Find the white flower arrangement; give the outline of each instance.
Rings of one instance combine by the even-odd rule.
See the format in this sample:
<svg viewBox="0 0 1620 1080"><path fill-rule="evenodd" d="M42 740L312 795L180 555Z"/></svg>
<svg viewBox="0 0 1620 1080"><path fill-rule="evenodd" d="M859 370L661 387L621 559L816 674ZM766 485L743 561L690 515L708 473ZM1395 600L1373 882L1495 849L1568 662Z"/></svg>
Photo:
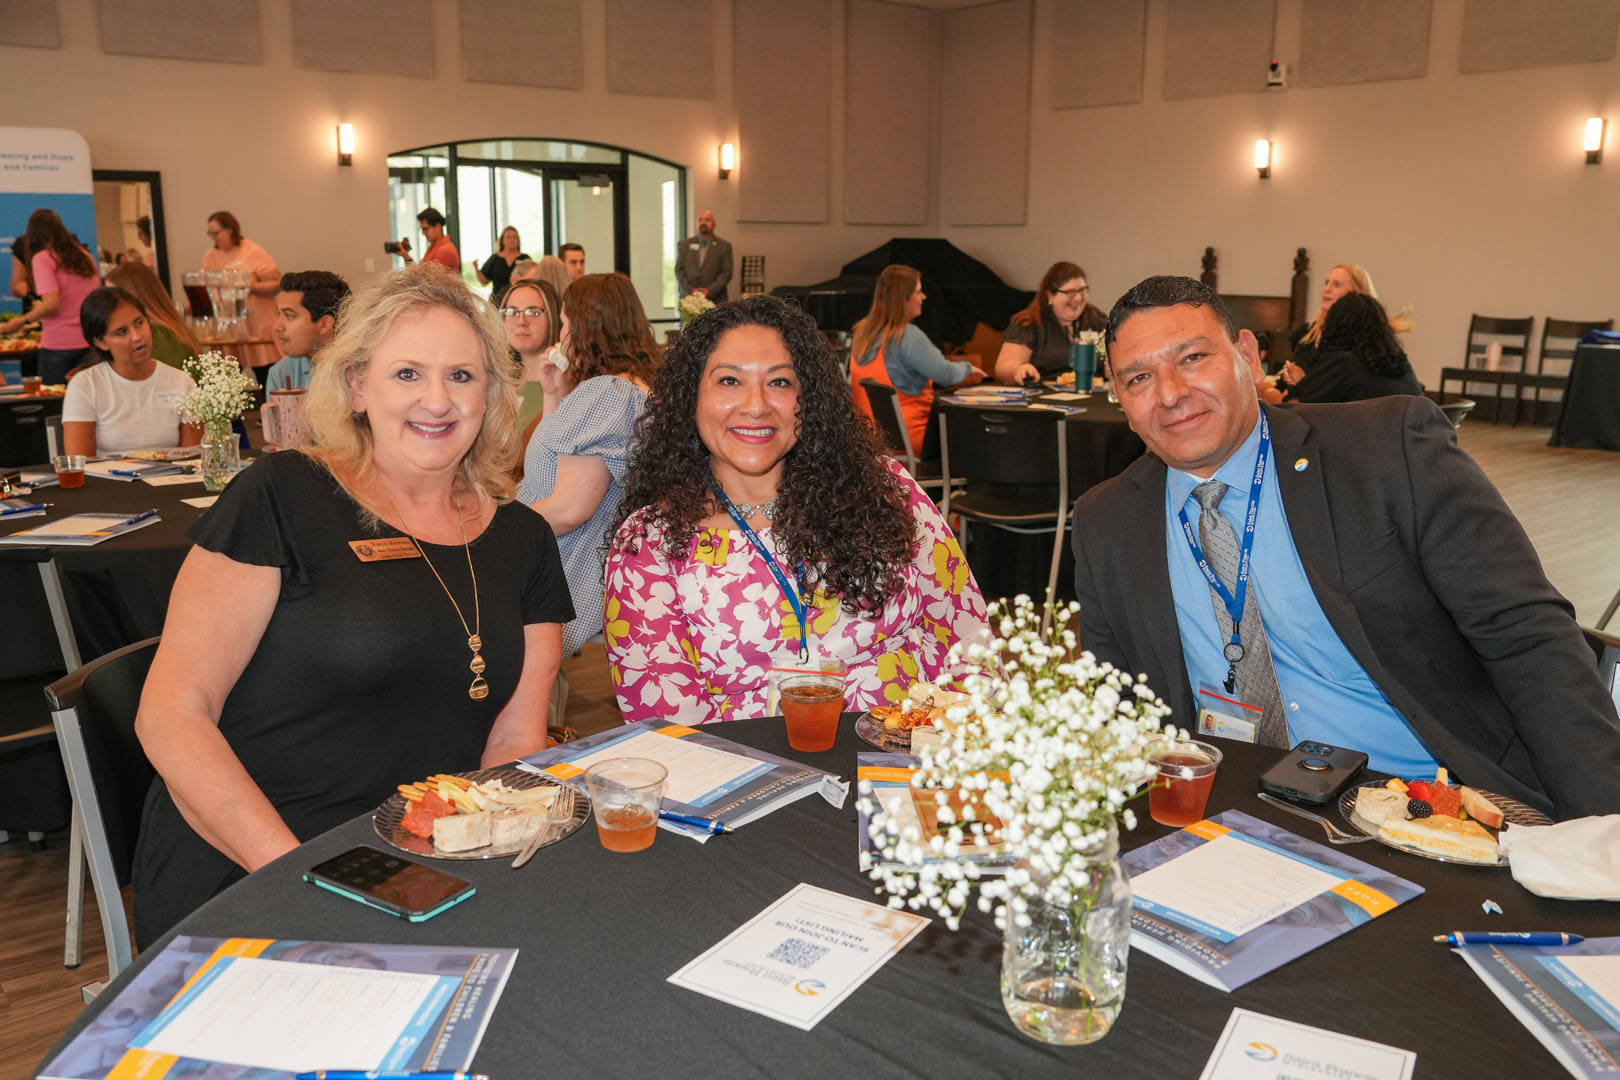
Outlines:
<svg viewBox="0 0 1620 1080"><path fill-rule="evenodd" d="M1064 907L1086 900L1089 878L1083 853L1105 842L1116 820L1133 829L1136 816L1126 804L1155 773L1146 758L1150 742L1177 729L1159 727L1170 710L1145 683L1077 649L1077 637L1070 625L1080 605L1051 605L1052 629L1043 631L1043 612L1022 594L1009 605L999 600L989 607L990 641L956 643L950 659L979 669L962 680L968 700L948 708L943 742L923 749L913 786L937 790L940 823L951 827L925 839L914 826L903 830L872 795L870 783L861 783L862 808L871 816L870 832L883 857L870 873L892 907L933 908L954 931L975 887L980 911L995 911L996 926L1004 928L1009 905L1024 922L1025 890L1035 884L1047 902ZM979 863L954 858L966 844L983 843L987 828L974 812L975 801L1001 821L1004 847L1020 861L1003 876L984 875ZM947 804L950 789L959 789L965 800L958 822Z"/></svg>
<svg viewBox="0 0 1620 1080"><path fill-rule="evenodd" d="M714 303L705 296L694 293L690 293L684 297L680 298L678 308L683 321L689 321L715 307Z"/></svg>
<svg viewBox="0 0 1620 1080"><path fill-rule="evenodd" d="M254 404L254 392L259 385L250 371L243 368L236 359L216 351L209 351L184 361L184 368L196 384L177 401L176 406L183 423L196 424L234 420Z"/></svg>

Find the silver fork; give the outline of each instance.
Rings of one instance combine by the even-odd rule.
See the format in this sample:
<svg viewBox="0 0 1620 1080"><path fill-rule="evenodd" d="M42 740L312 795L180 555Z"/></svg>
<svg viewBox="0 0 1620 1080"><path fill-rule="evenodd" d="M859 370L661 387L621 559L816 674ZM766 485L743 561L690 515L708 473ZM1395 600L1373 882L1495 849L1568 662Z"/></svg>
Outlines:
<svg viewBox="0 0 1620 1080"><path fill-rule="evenodd" d="M1257 797L1269 804L1299 817L1316 822L1322 826L1326 832L1330 843L1336 845L1345 845L1369 841L1375 839L1373 835L1353 834L1342 830L1327 818L1302 808L1261 791Z"/></svg>
<svg viewBox="0 0 1620 1080"><path fill-rule="evenodd" d="M553 801L549 809L546 827L542 830L520 851L511 864L511 869L519 869L529 861L537 852L554 838L571 819L574 813L575 793L572 789L564 787Z"/></svg>

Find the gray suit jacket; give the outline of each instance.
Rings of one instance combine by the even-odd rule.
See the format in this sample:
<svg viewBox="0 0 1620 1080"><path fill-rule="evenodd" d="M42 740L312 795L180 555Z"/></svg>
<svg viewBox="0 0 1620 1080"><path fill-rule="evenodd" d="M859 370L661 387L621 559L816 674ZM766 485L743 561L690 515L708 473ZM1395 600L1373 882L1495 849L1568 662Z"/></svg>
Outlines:
<svg viewBox="0 0 1620 1080"><path fill-rule="evenodd" d="M1284 509L1300 559L1323 611L1343 643L1435 754L1462 781L1512 797L1563 818L1620 811L1620 725L1568 603L1548 582L1526 533L1483 473L1460 447L1440 410L1425 398L1394 397L1356 403L1268 408ZM1164 509L1166 465L1148 454L1120 475L1087 491L1076 504L1073 543L1085 649L1147 680L1172 708L1178 725L1194 726L1196 711L1186 672L1169 580ZM1338 741L1354 748L1355 732L1345 731Z"/></svg>
<svg viewBox="0 0 1620 1080"><path fill-rule="evenodd" d="M685 296L695 288L706 288L708 299L718 304L726 301L728 286L733 274L732 244L715 235L701 257L697 249L700 237L694 236L681 241L675 267L680 296Z"/></svg>

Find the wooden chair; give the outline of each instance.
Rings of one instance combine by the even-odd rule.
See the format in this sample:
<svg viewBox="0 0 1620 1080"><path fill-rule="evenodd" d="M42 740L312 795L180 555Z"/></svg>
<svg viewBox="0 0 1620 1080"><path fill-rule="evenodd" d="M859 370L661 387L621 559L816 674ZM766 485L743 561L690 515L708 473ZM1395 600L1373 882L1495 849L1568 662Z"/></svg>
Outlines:
<svg viewBox="0 0 1620 1080"><path fill-rule="evenodd" d="M1474 314L1471 318L1462 367L1442 367L1438 389L1443 401L1448 381L1458 381L1460 394L1469 395L1469 383L1486 384L1494 388L1491 422L1496 424L1500 417L1502 395L1508 386L1514 386L1517 394L1518 378L1524 374L1533 317L1523 319L1494 317ZM1496 371L1484 368L1487 345L1495 343L1501 345L1502 365Z"/></svg>
<svg viewBox="0 0 1620 1080"><path fill-rule="evenodd" d="M1545 389L1562 391L1566 385L1575 347L1580 338L1591 330L1612 330L1614 320L1590 321L1565 320L1546 317L1537 357L1536 370L1533 374L1526 372L1519 377L1512 426L1518 425L1525 389L1533 389L1531 423L1539 423L1540 417L1541 392ZM1548 371L1548 360L1553 361L1553 371Z"/></svg>
<svg viewBox="0 0 1620 1080"><path fill-rule="evenodd" d="M765 264L765 255L744 255L742 259L741 275L739 281L739 294L743 297L766 293Z"/></svg>
<svg viewBox="0 0 1620 1080"><path fill-rule="evenodd" d="M1276 373L1292 356L1289 333L1304 322L1309 288L1309 257L1306 249L1302 247L1295 252L1288 295L1222 294L1222 298L1233 312L1238 328L1250 330L1260 342L1264 367L1268 373ZM1203 254L1201 279L1204 284L1218 289L1218 257L1214 247L1206 247Z"/></svg>

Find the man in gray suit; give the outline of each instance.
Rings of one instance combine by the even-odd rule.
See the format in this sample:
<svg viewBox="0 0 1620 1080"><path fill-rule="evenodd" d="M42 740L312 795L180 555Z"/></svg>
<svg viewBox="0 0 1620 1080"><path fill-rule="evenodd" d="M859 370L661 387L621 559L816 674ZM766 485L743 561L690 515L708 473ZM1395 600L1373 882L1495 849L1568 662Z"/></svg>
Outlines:
<svg viewBox="0 0 1620 1080"><path fill-rule="evenodd" d="M1114 305L1106 331L1115 390L1130 424L1152 452L1077 500L1073 541L1085 649L1144 678L1172 707L1177 724L1283 746L1308 738L1367 751L1374 769L1416 778L1444 763L1460 781L1510 796L1561 818L1620 811L1620 724L1568 603L1549 585L1527 535L1431 401L1415 396L1277 409L1257 402L1258 346L1211 289L1191 279L1160 277L1141 281Z"/></svg>
<svg viewBox="0 0 1620 1080"><path fill-rule="evenodd" d="M727 289L733 273L732 245L714 235L715 219L713 212L705 209L697 215L698 234L681 242L675 268L680 296L694 294L705 296L711 301L717 304L727 301Z"/></svg>

